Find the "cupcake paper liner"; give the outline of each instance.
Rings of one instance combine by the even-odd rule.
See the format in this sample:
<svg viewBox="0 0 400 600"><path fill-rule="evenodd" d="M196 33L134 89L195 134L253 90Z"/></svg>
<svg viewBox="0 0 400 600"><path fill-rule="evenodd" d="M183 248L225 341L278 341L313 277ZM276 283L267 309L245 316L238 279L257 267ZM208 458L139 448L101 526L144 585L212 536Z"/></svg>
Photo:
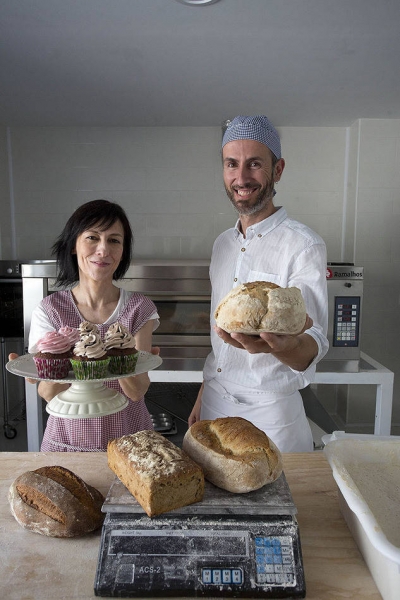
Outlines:
<svg viewBox="0 0 400 600"><path fill-rule="evenodd" d="M70 362L72 366L75 377L78 380L82 380L99 379L107 377L107 368L109 364L110 358L105 358L107 359L85 361L70 359Z"/></svg>
<svg viewBox="0 0 400 600"><path fill-rule="evenodd" d="M56 359L58 358L51 358L33 357L37 370L39 377L49 379L62 379L67 377L71 367L70 359L68 358Z"/></svg>
<svg viewBox="0 0 400 600"><path fill-rule="evenodd" d="M136 365L139 353L126 355L116 356L110 356L110 362L108 368L109 372L113 374L126 374L133 373Z"/></svg>

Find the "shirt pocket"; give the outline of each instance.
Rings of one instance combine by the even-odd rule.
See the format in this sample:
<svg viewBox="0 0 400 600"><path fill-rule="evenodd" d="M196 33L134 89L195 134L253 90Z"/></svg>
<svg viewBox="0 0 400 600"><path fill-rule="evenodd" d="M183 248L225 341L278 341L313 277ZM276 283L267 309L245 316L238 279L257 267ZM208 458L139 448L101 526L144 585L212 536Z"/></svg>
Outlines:
<svg viewBox="0 0 400 600"><path fill-rule="evenodd" d="M281 286L281 277L279 274L273 273L269 273L258 271L249 270L248 282L261 281L265 281L273 283L278 285Z"/></svg>

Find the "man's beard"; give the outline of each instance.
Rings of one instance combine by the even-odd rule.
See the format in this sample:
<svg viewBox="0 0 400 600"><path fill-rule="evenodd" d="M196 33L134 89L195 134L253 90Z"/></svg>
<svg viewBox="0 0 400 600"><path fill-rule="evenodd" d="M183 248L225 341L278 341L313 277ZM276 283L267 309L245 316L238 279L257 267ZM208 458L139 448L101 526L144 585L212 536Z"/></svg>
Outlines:
<svg viewBox="0 0 400 600"><path fill-rule="evenodd" d="M274 181L270 180L265 186L260 188L254 204L250 204L250 201L242 200L239 202L236 201L233 192L225 186L226 193L232 204L239 215L248 216L256 214L267 208L272 201L274 194ZM255 185L242 185L240 189L246 189L253 188Z"/></svg>

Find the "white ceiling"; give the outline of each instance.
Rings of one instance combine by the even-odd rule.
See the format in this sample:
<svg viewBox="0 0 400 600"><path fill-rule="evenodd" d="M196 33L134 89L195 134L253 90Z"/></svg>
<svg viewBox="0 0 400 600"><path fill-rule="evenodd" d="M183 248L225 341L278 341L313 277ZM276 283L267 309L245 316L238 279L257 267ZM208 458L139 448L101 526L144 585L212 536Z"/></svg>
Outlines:
<svg viewBox="0 0 400 600"><path fill-rule="evenodd" d="M216 126L238 114L267 114L278 126L347 126L359 118L400 118L400 0L223 0L208 6L186 6L176 0L0 0L0 123L7 126L24 125L157 126Z"/></svg>

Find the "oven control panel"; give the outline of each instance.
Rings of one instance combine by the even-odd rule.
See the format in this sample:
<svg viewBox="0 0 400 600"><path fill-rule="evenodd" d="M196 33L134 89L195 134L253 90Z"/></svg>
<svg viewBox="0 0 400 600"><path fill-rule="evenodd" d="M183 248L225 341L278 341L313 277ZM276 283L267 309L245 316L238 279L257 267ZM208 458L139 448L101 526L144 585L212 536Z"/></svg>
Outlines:
<svg viewBox="0 0 400 600"><path fill-rule="evenodd" d="M20 263L14 260L0 260L0 278L21 278L21 267Z"/></svg>
<svg viewBox="0 0 400 600"><path fill-rule="evenodd" d="M359 343L360 309L360 296L335 296L334 317L333 346L340 347L358 347Z"/></svg>

